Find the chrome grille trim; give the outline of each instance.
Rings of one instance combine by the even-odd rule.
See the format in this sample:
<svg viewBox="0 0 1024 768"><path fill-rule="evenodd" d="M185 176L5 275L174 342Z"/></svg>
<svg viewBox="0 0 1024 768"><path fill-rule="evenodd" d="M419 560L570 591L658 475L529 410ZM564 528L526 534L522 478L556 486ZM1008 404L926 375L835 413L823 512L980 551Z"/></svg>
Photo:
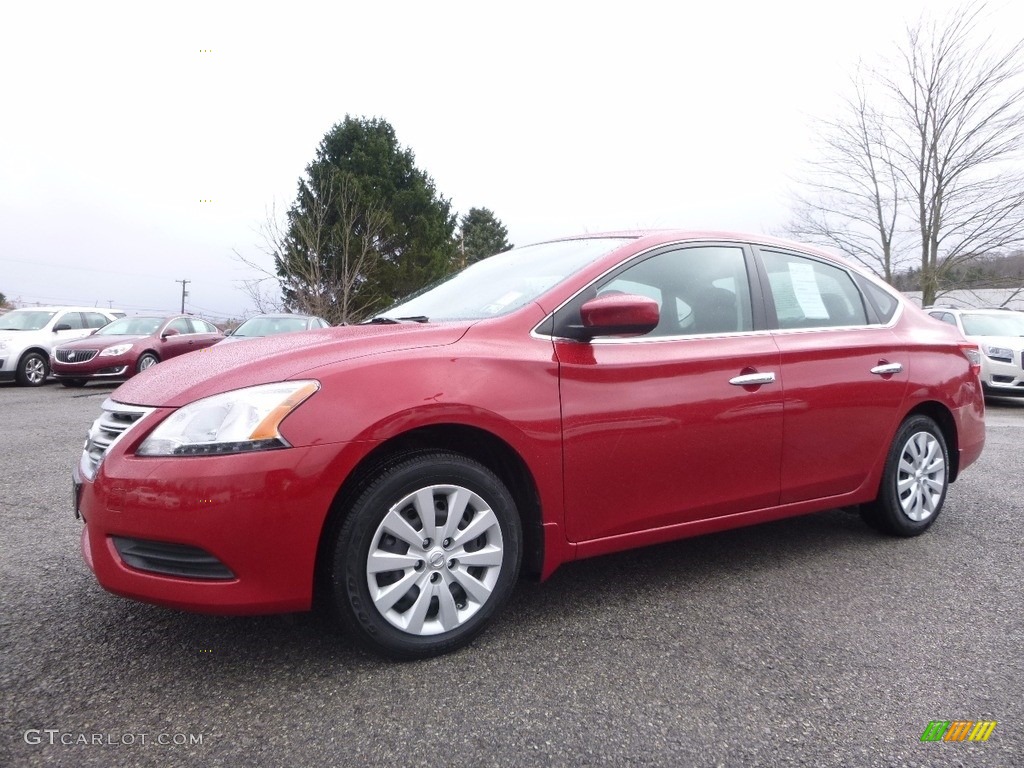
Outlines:
<svg viewBox="0 0 1024 768"><path fill-rule="evenodd" d="M56 360L63 363L82 363L90 361L98 354L98 350L68 349L57 348L54 352Z"/></svg>
<svg viewBox="0 0 1024 768"><path fill-rule="evenodd" d="M81 463L82 472L89 480L93 479L107 451L147 414L155 409L123 404L109 398L102 405L103 413L95 421L88 432Z"/></svg>

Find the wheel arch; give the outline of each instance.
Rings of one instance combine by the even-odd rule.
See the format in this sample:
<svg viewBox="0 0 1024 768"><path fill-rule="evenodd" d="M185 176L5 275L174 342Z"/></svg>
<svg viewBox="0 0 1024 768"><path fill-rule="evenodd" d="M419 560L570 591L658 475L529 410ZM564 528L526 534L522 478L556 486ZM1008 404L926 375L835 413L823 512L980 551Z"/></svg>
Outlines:
<svg viewBox="0 0 1024 768"><path fill-rule="evenodd" d="M411 455L430 451L447 450L477 461L495 473L512 494L522 523L523 535L522 572L534 576L541 575L544 558L544 541L540 496L535 479L522 457L509 443L493 433L478 427L454 423L440 423L416 428L389 438L364 456L344 481L335 496L321 531L317 549L315 591L319 591L329 568L331 543L351 504L376 477L390 466Z"/></svg>
<svg viewBox="0 0 1024 768"><path fill-rule="evenodd" d="M949 409L941 403L936 401L927 401L917 405L905 416L904 421L912 416L919 415L927 416L938 425L946 443L949 454L950 468L950 483L955 482L959 473L960 453L958 448L959 438L955 420Z"/></svg>
<svg viewBox="0 0 1024 768"><path fill-rule="evenodd" d="M18 357L18 364L19 366L26 356L32 353L37 353L44 357L47 362L47 366L49 367L49 360L52 353L44 347L36 345L32 345L23 350Z"/></svg>

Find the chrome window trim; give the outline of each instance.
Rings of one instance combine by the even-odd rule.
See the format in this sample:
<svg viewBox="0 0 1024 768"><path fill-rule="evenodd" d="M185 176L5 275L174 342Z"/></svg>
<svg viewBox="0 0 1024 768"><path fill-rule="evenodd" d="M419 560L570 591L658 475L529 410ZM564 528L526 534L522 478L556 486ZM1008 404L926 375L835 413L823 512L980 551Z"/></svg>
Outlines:
<svg viewBox="0 0 1024 768"><path fill-rule="evenodd" d="M761 335L816 333L839 330L863 330L882 329L891 330L902 316L906 300L902 295L894 294L890 287L875 284L897 299L897 307L889 321L885 323L856 325L826 326L791 329L778 328L759 330L649 337L643 336L623 338L596 338L586 341L545 333L538 330L565 306L574 300L585 290L618 269L623 268L657 250L676 246L709 247L738 247L742 249L772 249L817 261L842 271L850 278L863 301L868 302L856 280L860 273L852 273L850 266L799 249L760 243L753 240L710 240L699 238L660 243L635 254L627 261L612 266L590 281L551 311L531 329L530 336L540 340L606 345L641 344L681 341L695 339L734 337L749 337ZM760 255L751 251L750 255L756 259ZM866 279L872 279L867 275L862 275Z"/></svg>

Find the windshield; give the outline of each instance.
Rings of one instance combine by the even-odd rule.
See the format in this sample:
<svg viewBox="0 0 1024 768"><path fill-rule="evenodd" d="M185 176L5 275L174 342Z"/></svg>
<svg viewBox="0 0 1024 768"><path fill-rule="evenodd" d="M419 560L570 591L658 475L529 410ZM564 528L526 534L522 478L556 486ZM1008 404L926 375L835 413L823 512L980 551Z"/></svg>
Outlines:
<svg viewBox="0 0 1024 768"><path fill-rule="evenodd" d="M606 237L550 242L518 248L484 259L384 312L382 316L396 319L409 318L436 320L456 320L479 319L504 315L527 304L589 263L629 241L625 238L610 238Z"/></svg>
<svg viewBox="0 0 1024 768"><path fill-rule="evenodd" d="M45 327L56 312L51 311L29 310L15 310L0 316L0 330L39 330Z"/></svg>
<svg viewBox="0 0 1024 768"><path fill-rule="evenodd" d="M1000 312L962 314L962 321L965 334L973 336L1024 336L1024 313L1005 311Z"/></svg>
<svg viewBox="0 0 1024 768"><path fill-rule="evenodd" d="M303 317L254 317L240 325L231 336L238 337L260 337L282 333L302 331L307 329L307 319Z"/></svg>
<svg viewBox="0 0 1024 768"><path fill-rule="evenodd" d="M155 333L164 319L159 317L126 317L112 322L97 331L95 335L149 335Z"/></svg>

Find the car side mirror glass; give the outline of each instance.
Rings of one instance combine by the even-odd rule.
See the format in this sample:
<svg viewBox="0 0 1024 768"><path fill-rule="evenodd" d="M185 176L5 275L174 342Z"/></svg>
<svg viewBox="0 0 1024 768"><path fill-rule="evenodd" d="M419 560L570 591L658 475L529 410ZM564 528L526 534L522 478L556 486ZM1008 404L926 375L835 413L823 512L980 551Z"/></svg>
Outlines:
<svg viewBox="0 0 1024 768"><path fill-rule="evenodd" d="M654 330L660 320L660 311L657 302L648 297L631 294L615 294L591 299L583 304L580 310L582 324L578 337L587 340L599 336L626 335L642 335Z"/></svg>
<svg viewBox="0 0 1024 768"><path fill-rule="evenodd" d="M179 335L179 331L173 328L167 328L161 335L161 339L166 339L173 336Z"/></svg>
<svg viewBox="0 0 1024 768"><path fill-rule="evenodd" d="M53 327L53 331L54 333L62 331L71 330L71 325L67 323L59 323Z"/></svg>

